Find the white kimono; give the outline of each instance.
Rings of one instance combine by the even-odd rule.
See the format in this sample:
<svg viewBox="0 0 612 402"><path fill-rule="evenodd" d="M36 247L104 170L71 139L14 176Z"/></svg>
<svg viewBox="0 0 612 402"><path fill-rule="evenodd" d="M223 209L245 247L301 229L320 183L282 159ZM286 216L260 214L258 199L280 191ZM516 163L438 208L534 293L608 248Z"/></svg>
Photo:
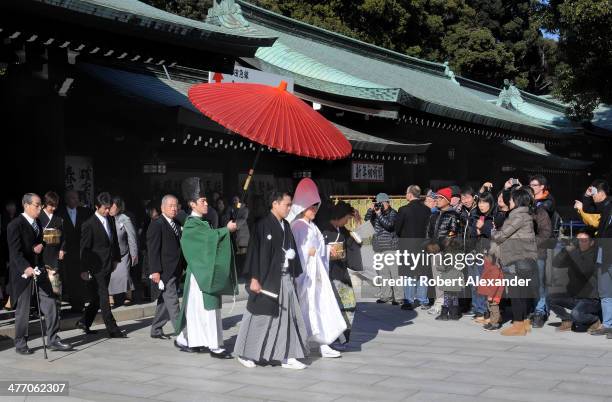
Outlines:
<svg viewBox="0 0 612 402"><path fill-rule="evenodd" d="M347 328L346 324L335 297L329 277L329 250L319 229L315 224L304 219L296 219L291 224L292 231L297 245L297 252L299 256L303 272L296 280L297 290L301 309L308 332L309 341L325 345L333 343ZM309 248L316 248L316 256L309 256Z"/></svg>

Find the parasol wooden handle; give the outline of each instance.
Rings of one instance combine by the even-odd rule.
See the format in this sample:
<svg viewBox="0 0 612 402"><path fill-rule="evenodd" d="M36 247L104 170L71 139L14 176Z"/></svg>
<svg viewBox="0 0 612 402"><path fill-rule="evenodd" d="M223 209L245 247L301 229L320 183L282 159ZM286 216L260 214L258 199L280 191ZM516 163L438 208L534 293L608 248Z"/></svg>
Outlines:
<svg viewBox="0 0 612 402"><path fill-rule="evenodd" d="M246 198L251 181L254 174L254 170L260 156L262 147L259 147L256 154L254 162L252 167L249 171L243 187L241 196L239 201L236 206L237 209L240 209L242 206L242 201L246 199Z"/></svg>

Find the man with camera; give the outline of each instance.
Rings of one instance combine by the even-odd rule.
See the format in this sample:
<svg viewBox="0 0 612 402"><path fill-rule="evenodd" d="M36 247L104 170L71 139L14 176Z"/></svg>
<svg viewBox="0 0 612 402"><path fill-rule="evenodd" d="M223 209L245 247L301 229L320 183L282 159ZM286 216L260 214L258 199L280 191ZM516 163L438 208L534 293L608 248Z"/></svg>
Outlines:
<svg viewBox="0 0 612 402"><path fill-rule="evenodd" d="M398 247L398 239L395 230L395 224L397 216L397 212L390 206L390 197L385 193L379 193L376 197L375 201L366 213L365 220L370 221L375 231L372 242L374 253L394 254ZM395 286L390 286L386 280L385 284L379 288L379 297L376 303L386 303L390 302L394 305L398 305L403 298L404 294L403 287L398 284ZM383 279L399 279L397 260L391 265L385 264L380 273Z"/></svg>
<svg viewBox="0 0 612 402"><path fill-rule="evenodd" d="M601 217L597 231L597 248L596 257L597 271L598 291L601 302L602 314L602 327L591 332L591 335L606 335L608 339L612 339L612 246L611 242L612 234L612 197L610 197L610 187L607 181L601 180L597 180L586 190L581 203L577 203L576 207L583 210L588 213L599 213Z"/></svg>
<svg viewBox="0 0 612 402"><path fill-rule="evenodd" d="M561 332L569 331L573 328L584 329L588 328L589 332L600 327L599 313L600 305L597 290L596 265L596 249L592 231L588 229L582 229L577 233L575 242L566 246L553 258L553 267L560 268L568 268L568 278L567 291L565 295L550 295L550 308L562 321L557 330Z"/></svg>

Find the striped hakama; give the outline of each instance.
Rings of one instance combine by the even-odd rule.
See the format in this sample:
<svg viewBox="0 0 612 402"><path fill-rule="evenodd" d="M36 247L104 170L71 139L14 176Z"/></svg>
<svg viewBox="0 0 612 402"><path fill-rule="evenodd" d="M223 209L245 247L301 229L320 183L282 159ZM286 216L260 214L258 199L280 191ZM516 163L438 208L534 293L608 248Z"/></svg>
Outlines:
<svg viewBox="0 0 612 402"><path fill-rule="evenodd" d="M279 295L279 315L275 317L264 315L254 315L247 311L244 313L234 349L234 354L242 358L258 362L280 361L291 358L304 358L310 353L307 340L308 336L293 283L290 275L283 271Z"/></svg>

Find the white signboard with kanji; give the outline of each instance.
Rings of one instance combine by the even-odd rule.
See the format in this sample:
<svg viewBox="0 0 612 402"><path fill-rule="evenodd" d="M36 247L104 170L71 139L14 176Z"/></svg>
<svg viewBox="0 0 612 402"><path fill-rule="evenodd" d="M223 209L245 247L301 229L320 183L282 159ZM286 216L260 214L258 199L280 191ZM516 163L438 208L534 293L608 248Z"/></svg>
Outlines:
<svg viewBox="0 0 612 402"><path fill-rule="evenodd" d="M351 167L351 182L384 182L384 163L373 163L353 161Z"/></svg>
<svg viewBox="0 0 612 402"><path fill-rule="evenodd" d="M208 82L211 83L219 82L226 83L236 82L255 83L277 87L281 81L287 82L287 91L293 93L294 89L294 82L292 78L265 72L240 66L235 63L233 74L224 74L216 72L209 72Z"/></svg>

